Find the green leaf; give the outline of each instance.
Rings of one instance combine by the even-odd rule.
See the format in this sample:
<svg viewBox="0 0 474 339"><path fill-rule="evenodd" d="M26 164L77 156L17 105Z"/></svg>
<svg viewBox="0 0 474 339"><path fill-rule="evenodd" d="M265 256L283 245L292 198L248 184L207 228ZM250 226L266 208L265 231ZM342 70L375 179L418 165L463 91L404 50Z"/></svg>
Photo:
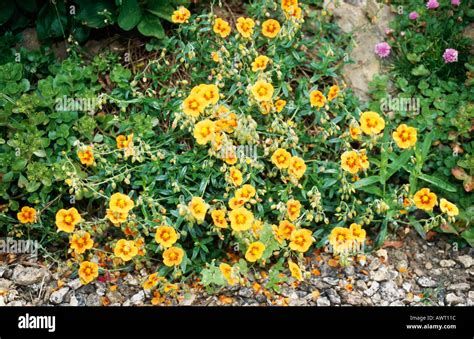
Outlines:
<svg viewBox="0 0 474 339"><path fill-rule="evenodd" d="M386 238L387 234L387 228L388 222L386 218L382 223L381 228L374 243L374 248L378 248L382 246Z"/></svg>
<svg viewBox="0 0 474 339"><path fill-rule="evenodd" d="M0 2L0 25L4 24L10 19L13 14L15 10L15 4L13 0L3 0L1 1Z"/></svg>
<svg viewBox="0 0 474 339"><path fill-rule="evenodd" d="M16 0L16 3L18 7L25 11L30 13L34 13L38 11L38 7L36 1L37 0Z"/></svg>
<svg viewBox="0 0 474 339"><path fill-rule="evenodd" d="M117 22L120 27L125 30L128 31L132 29L137 26L140 21L142 17L142 10L137 0L123 0L120 10Z"/></svg>
<svg viewBox="0 0 474 339"><path fill-rule="evenodd" d="M152 37L154 37L158 39L162 39L165 37L165 33L159 18L149 13L145 13L142 19L138 25L138 28L139 32L145 36Z"/></svg>
<svg viewBox="0 0 474 339"><path fill-rule="evenodd" d="M455 187L449 183L437 177L432 176L424 174L420 174L419 173L418 178L435 186L448 192L457 192L457 191L456 187Z"/></svg>
<svg viewBox="0 0 474 339"><path fill-rule="evenodd" d="M359 189L363 187L369 186L380 181L380 177L378 176L370 176L357 181L353 184L354 188Z"/></svg>
<svg viewBox="0 0 474 339"><path fill-rule="evenodd" d="M65 30L67 26L68 20L66 13L66 8L64 2L56 2L56 5L48 3L43 6L38 14L36 22L36 28L39 40L44 40L50 38L56 38L64 36L65 38Z"/></svg>
<svg viewBox="0 0 474 339"><path fill-rule="evenodd" d="M468 243L471 247L474 247L474 229L472 226L470 229L465 231L461 233L461 235Z"/></svg>
<svg viewBox="0 0 474 339"><path fill-rule="evenodd" d="M422 238L425 239L426 237L426 233L423 227L420 222L414 219L415 218L410 218L410 222L413 227Z"/></svg>
<svg viewBox="0 0 474 339"><path fill-rule="evenodd" d="M17 160L13 162L12 166L12 170L16 171L20 171L26 166L27 162L27 160L25 159L17 159Z"/></svg>
<svg viewBox="0 0 474 339"><path fill-rule="evenodd" d="M175 9L172 5L171 7L169 0L149 0L146 7L146 10L154 15L158 16L159 17L168 21L171 21L171 16Z"/></svg>
<svg viewBox="0 0 474 339"><path fill-rule="evenodd" d="M79 10L75 18L80 21L84 25L96 29L105 27L112 22L104 22L107 17L105 14L107 12L110 17L114 20L115 5L113 1L111 0L92 1L88 0L75 0L79 5Z"/></svg>
<svg viewBox="0 0 474 339"><path fill-rule="evenodd" d="M430 74L430 71L423 65L419 65L419 66L413 69L412 69L411 73L416 76L426 76Z"/></svg>
<svg viewBox="0 0 474 339"><path fill-rule="evenodd" d="M402 152L399 157L398 157L389 165L389 169L386 173L385 178L384 177L385 183L392 176L400 170L404 165L408 163L409 160L411 155L411 151L407 150L403 152Z"/></svg>

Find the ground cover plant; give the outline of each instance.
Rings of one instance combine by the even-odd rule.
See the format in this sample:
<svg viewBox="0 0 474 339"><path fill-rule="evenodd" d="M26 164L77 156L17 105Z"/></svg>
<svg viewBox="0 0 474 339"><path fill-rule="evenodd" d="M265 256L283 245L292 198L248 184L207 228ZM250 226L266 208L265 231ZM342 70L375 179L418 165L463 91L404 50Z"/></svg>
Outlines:
<svg viewBox="0 0 474 339"><path fill-rule="evenodd" d="M348 60L348 37L340 32L322 6L322 2L303 3L287 0L280 2L262 0L246 4L244 12L231 15L216 4L196 8L176 7L168 18L173 24L168 35L147 42L140 58L131 49L122 55L106 52L87 60L73 36L69 38L69 56L59 63L48 51L32 52L10 50L16 42L15 34L5 34L1 39L0 94L0 160L1 228L6 236L38 239L47 253L67 261L85 285L96 279L109 279L111 274L146 268L151 272L142 287L171 291L176 283L199 275L202 284L209 287L240 284L248 270L268 269L272 288L289 278L305 280L304 257L317 248L327 248L342 265L350 265L355 255L376 249L401 226L410 226L423 236L430 230L446 230L463 235L455 240L462 246L472 243L470 195L461 195L463 183L447 178L455 162L441 145L454 141L467 152L471 152L470 129L447 102L425 100L421 116L392 116L380 109L380 100L368 105L360 102L340 78L341 68ZM422 64L438 76L419 81L421 66L405 67L406 52L394 60L396 83L410 98L416 90L426 91L426 97L436 99L442 88L457 95L451 99L469 119L469 90L448 78L465 76L451 62L441 66ZM374 84L374 97L387 97L384 80ZM467 41L455 44L463 61L467 62ZM434 119L432 104L444 113L436 126L426 122ZM469 156L457 165L471 171ZM413 49L413 45L393 47L394 52ZM406 18L396 23L408 33ZM381 44L378 52L383 56L388 48ZM457 131L454 138L440 128ZM409 71L409 76L396 73L401 69Z"/></svg>

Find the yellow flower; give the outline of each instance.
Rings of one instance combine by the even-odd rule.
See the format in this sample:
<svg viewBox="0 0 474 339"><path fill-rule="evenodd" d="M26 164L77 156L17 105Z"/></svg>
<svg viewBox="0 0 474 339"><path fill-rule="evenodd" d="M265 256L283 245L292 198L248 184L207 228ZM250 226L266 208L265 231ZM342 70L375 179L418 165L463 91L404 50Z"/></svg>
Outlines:
<svg viewBox="0 0 474 339"><path fill-rule="evenodd" d="M182 6L181 5L178 9L173 12L171 19L173 23L183 23L187 22L191 15L190 11L184 7Z"/></svg>
<svg viewBox="0 0 474 339"><path fill-rule="evenodd" d="M250 229L251 228L254 221L254 217L252 212L243 207L239 207L229 212L229 217L231 224L231 228L236 231L245 231Z"/></svg>
<svg viewBox="0 0 474 339"><path fill-rule="evenodd" d="M372 111L362 112L360 119L360 122L361 128L364 133L368 135L378 134L383 130L385 126L385 122L383 118L377 113Z"/></svg>
<svg viewBox="0 0 474 339"><path fill-rule="evenodd" d="M116 137L117 148L120 149L124 149L129 147L129 146L133 141L133 135L134 135L133 133L127 136L123 135L120 135Z"/></svg>
<svg viewBox="0 0 474 339"><path fill-rule="evenodd" d="M146 290L148 290L156 286L162 278L159 275L158 277L158 273L154 273L150 275L143 284L143 288Z"/></svg>
<svg viewBox="0 0 474 339"><path fill-rule="evenodd" d="M331 233L329 237L329 242L330 244L333 248L335 252L338 252L346 249L352 244L353 238L352 232L350 229L341 227L335 227L331 232Z"/></svg>
<svg viewBox="0 0 474 339"><path fill-rule="evenodd" d="M278 229L278 236L286 240L290 240L291 236L291 235L296 229L295 225L286 220L281 220L283 221L280 221Z"/></svg>
<svg viewBox="0 0 474 339"><path fill-rule="evenodd" d="M81 221L81 217L76 208L71 208L67 210L63 209L59 210L56 214L56 225L58 229L67 233L71 233L74 231L75 225L79 223Z"/></svg>
<svg viewBox="0 0 474 339"><path fill-rule="evenodd" d="M92 239L91 240L91 235L87 232L82 231L73 235L70 240L70 248L76 252L74 253L80 254L84 253L87 250L92 248L94 243Z"/></svg>
<svg viewBox="0 0 474 339"><path fill-rule="evenodd" d="M299 0L282 0L281 2L281 6L284 11L290 11L299 6L298 1Z"/></svg>
<svg viewBox="0 0 474 339"><path fill-rule="evenodd" d="M271 101L273 95L274 89L272 85L264 80L258 80L253 86L251 90L251 91L253 95L257 101Z"/></svg>
<svg viewBox="0 0 474 339"><path fill-rule="evenodd" d="M361 129L357 126L353 125L354 126L350 126L350 134L352 139L354 140L358 140L360 135L362 134L362 133Z"/></svg>
<svg viewBox="0 0 474 339"><path fill-rule="evenodd" d="M357 152L353 151L345 151L341 156L341 165L342 169L351 173L352 174L356 174L360 169L360 165L359 156Z"/></svg>
<svg viewBox="0 0 474 339"><path fill-rule="evenodd" d="M290 260L288 262L290 272L293 277L300 281L303 281L303 277L302 272L299 266Z"/></svg>
<svg viewBox="0 0 474 339"><path fill-rule="evenodd" d="M114 249L114 255L120 258L124 261L129 261L138 254L138 249L136 246L135 242L131 240L121 239L117 242L117 243Z"/></svg>
<svg viewBox="0 0 474 339"><path fill-rule="evenodd" d="M301 204L298 200L290 199L289 201L288 199L286 206L287 206L287 210L288 218L292 221L296 220L300 215L301 208Z"/></svg>
<svg viewBox="0 0 474 339"><path fill-rule="evenodd" d="M225 152L225 155L224 160L227 164L232 165L236 164L238 159L235 151L227 151L229 152Z"/></svg>
<svg viewBox="0 0 474 339"><path fill-rule="evenodd" d="M299 157L295 156L294 156L290 159L290 163L288 171L289 173L298 179L299 179L303 176L305 172L307 167L303 159Z"/></svg>
<svg viewBox="0 0 474 339"><path fill-rule="evenodd" d="M352 223L350 226L349 230L351 231L352 239L353 239L359 242L363 242L366 238L366 231L362 229L362 227L360 224Z"/></svg>
<svg viewBox="0 0 474 339"><path fill-rule="evenodd" d="M226 211L224 210L214 210L211 212L211 216L213 220L215 226L219 227L220 228L227 228L228 226L228 224L225 215L226 217Z"/></svg>
<svg viewBox="0 0 474 339"><path fill-rule="evenodd" d="M208 104L214 105L218 102L219 98L219 90L217 86L213 84L203 84L199 86L200 88L199 93L206 102L206 105L210 105Z"/></svg>
<svg viewBox="0 0 474 339"><path fill-rule="evenodd" d="M398 147L404 149L412 147L416 144L417 140L417 130L404 124L401 124L392 134L393 138L396 143Z"/></svg>
<svg viewBox="0 0 474 339"><path fill-rule="evenodd" d="M239 17L237 20L236 25L238 32L245 38L249 38L253 33L253 29L255 25L255 23L253 19L249 18Z"/></svg>
<svg viewBox="0 0 474 339"><path fill-rule="evenodd" d="M414 201L417 208L428 211L433 210L434 206L437 205L437 198L436 194L432 192L427 188L424 188L415 193L414 200Z"/></svg>
<svg viewBox="0 0 474 339"><path fill-rule="evenodd" d="M181 248L175 247L171 247L169 248L163 252L163 256L164 264L169 267L176 266L180 265L182 261L184 256L184 252Z"/></svg>
<svg viewBox="0 0 474 339"><path fill-rule="evenodd" d="M240 200L241 199L245 201L246 202L248 201L256 195L256 191L255 189L252 185L248 184L245 185L241 188L237 190L236 189L235 197Z"/></svg>
<svg viewBox="0 0 474 339"><path fill-rule="evenodd" d="M361 169L368 169L370 165L367 154L365 149L361 149L363 150L360 150L358 155L359 157L359 164Z"/></svg>
<svg viewBox="0 0 474 339"><path fill-rule="evenodd" d="M260 235L260 233L263 228L263 222L260 220L254 220L254 223L252 225L252 230L253 234L257 239Z"/></svg>
<svg viewBox="0 0 474 339"><path fill-rule="evenodd" d="M281 148L278 148L273 154L271 158L272 162L280 169L288 168L290 166L291 154L287 151Z"/></svg>
<svg viewBox="0 0 474 339"><path fill-rule="evenodd" d="M254 262L260 259L262 256L265 249L265 245L261 242L257 241L250 244L246 252L245 256L246 260L250 262Z"/></svg>
<svg viewBox="0 0 474 339"><path fill-rule="evenodd" d="M310 103L312 107L316 107L320 108L324 107L326 100L326 99L322 92L318 90L315 90L310 92Z"/></svg>
<svg viewBox="0 0 474 339"><path fill-rule="evenodd" d="M221 62L221 60L218 53L214 51L211 53L211 57L213 61L217 63Z"/></svg>
<svg viewBox="0 0 474 339"><path fill-rule="evenodd" d="M260 104L261 111L263 115L266 115L270 113L272 109L273 105L271 101L261 101Z"/></svg>
<svg viewBox="0 0 474 339"><path fill-rule="evenodd" d="M89 166L93 164L94 162L94 158L93 151L91 146L87 146L81 150L80 149L77 153L79 159L82 165L83 164Z"/></svg>
<svg viewBox="0 0 474 339"><path fill-rule="evenodd" d="M126 221L128 217L128 213L118 212L114 211L110 209L107 209L106 212L106 217L116 226L117 226L121 223L125 222Z"/></svg>
<svg viewBox="0 0 474 339"><path fill-rule="evenodd" d="M234 186L239 186L242 184L243 180L242 172L238 169L233 166L230 169L229 173L229 177L231 181Z"/></svg>
<svg viewBox="0 0 474 339"><path fill-rule="evenodd" d="M233 269L230 265L225 263L221 263L219 266L219 268L223 276L231 286L236 284L239 281L233 277Z"/></svg>
<svg viewBox="0 0 474 339"><path fill-rule="evenodd" d="M171 247L177 241L178 237L178 236L174 228L169 226L161 226L157 228L155 236L155 241L159 244L165 248Z"/></svg>
<svg viewBox="0 0 474 339"><path fill-rule="evenodd" d="M18 214L17 212L17 217L20 222L24 224L27 223L32 223L36 222L37 214L35 209L27 206L24 206Z"/></svg>
<svg viewBox="0 0 474 339"><path fill-rule="evenodd" d="M183 111L186 115L194 117L198 117L204 110L206 106L206 100L199 95L195 94L190 94L183 102L183 108L182 106Z"/></svg>
<svg viewBox="0 0 474 339"><path fill-rule="evenodd" d="M328 94L328 101L331 101L335 99L338 95L340 90L338 86L336 85L334 85L330 87Z"/></svg>
<svg viewBox="0 0 474 339"><path fill-rule="evenodd" d="M301 7L295 7L289 10L285 11L285 16L288 17L292 18L301 19L302 17L302 11Z"/></svg>
<svg viewBox="0 0 474 339"><path fill-rule="evenodd" d="M127 195L120 193L114 193L111 197L109 203L109 208L114 212L124 213L128 213L134 206L134 203L131 198Z"/></svg>
<svg viewBox="0 0 474 339"><path fill-rule="evenodd" d="M215 126L214 122L208 119L206 119L197 123L194 128L194 133L193 133L197 143L201 145L203 145L207 143L213 139L214 134L215 130Z"/></svg>
<svg viewBox="0 0 474 339"><path fill-rule="evenodd" d="M441 211L451 217L457 216L459 214L459 210L457 206L454 204L443 198L441 199L440 200L440 207Z"/></svg>
<svg viewBox="0 0 474 339"><path fill-rule="evenodd" d="M229 206L232 210L242 206L244 205L246 201L245 199L234 197L229 200Z"/></svg>
<svg viewBox="0 0 474 339"><path fill-rule="evenodd" d="M204 220L208 207L204 200L202 198L198 197L192 197L192 198L188 205L190 211L192 215L198 222L202 222Z"/></svg>
<svg viewBox="0 0 474 339"><path fill-rule="evenodd" d="M286 105L287 102L285 100L281 99L280 99L276 101L274 105L277 112L279 113L283 110Z"/></svg>
<svg viewBox="0 0 474 339"><path fill-rule="evenodd" d="M259 70L265 70L265 69L270 61L270 60L271 59L264 55L259 55L261 56L256 57L254 61L252 63L252 71L255 72Z"/></svg>
<svg viewBox="0 0 474 339"><path fill-rule="evenodd" d="M306 252L312 244L313 240L311 231L307 229L300 229L292 232L290 239L291 243L290 241L289 247L293 250L300 252Z"/></svg>
<svg viewBox="0 0 474 339"><path fill-rule="evenodd" d="M82 284L87 284L97 278L99 274L98 265L95 263L87 261L83 261L80 265L78 272L79 277Z"/></svg>
<svg viewBox="0 0 474 339"><path fill-rule="evenodd" d="M231 32L231 28L228 22L220 18L217 18L214 23L213 30L215 33L219 35L223 38L227 37L230 33Z"/></svg>
<svg viewBox="0 0 474 339"><path fill-rule="evenodd" d="M281 28L280 23L276 20L272 19L268 19L262 23L262 34L266 37L271 38L275 38L278 34L279 33Z"/></svg>

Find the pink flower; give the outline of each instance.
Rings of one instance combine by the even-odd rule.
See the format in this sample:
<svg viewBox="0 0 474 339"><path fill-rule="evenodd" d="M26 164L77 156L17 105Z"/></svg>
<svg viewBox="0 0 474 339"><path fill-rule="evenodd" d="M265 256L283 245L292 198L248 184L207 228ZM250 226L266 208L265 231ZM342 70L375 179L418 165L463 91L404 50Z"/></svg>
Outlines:
<svg viewBox="0 0 474 339"><path fill-rule="evenodd" d="M380 42L375 45L375 49L374 50L377 55L382 58L385 58L389 56L391 51L391 48L389 44L385 42Z"/></svg>
<svg viewBox="0 0 474 339"><path fill-rule="evenodd" d="M461 1L459 0L451 0L451 4L454 6L459 6L461 3Z"/></svg>
<svg viewBox="0 0 474 339"><path fill-rule="evenodd" d="M410 20L414 20L418 19L419 15L416 11L414 11L409 14L409 18Z"/></svg>
<svg viewBox="0 0 474 339"><path fill-rule="evenodd" d="M428 9L435 9L439 7L439 4L437 0L429 0L426 5Z"/></svg>
<svg viewBox="0 0 474 339"><path fill-rule="evenodd" d="M445 63L450 63L457 62L458 60L458 51L454 49L450 48L449 48L447 49L446 49L443 55L443 56Z"/></svg>

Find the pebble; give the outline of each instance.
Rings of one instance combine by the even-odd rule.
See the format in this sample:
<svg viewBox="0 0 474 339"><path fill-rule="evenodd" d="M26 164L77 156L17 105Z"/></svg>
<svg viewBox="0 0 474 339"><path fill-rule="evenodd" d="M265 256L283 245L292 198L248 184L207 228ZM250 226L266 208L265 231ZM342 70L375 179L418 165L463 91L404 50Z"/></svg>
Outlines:
<svg viewBox="0 0 474 339"><path fill-rule="evenodd" d="M69 305L72 306L79 306L79 302L74 294L72 294L70 300Z"/></svg>
<svg viewBox="0 0 474 339"><path fill-rule="evenodd" d="M444 268L448 268L452 267L456 265L456 262L453 260L441 260L440 262L440 266Z"/></svg>
<svg viewBox="0 0 474 339"><path fill-rule="evenodd" d="M407 292L410 292L412 288L412 284L408 282L404 282L402 285L403 289Z"/></svg>
<svg viewBox="0 0 474 339"><path fill-rule="evenodd" d="M417 283L421 286L427 288L431 288L436 286L437 284L438 283L429 277L424 276L417 279Z"/></svg>
<svg viewBox="0 0 474 339"><path fill-rule="evenodd" d="M357 280L355 284L358 289L362 291L366 290L368 288L366 283L365 282L361 280Z"/></svg>
<svg viewBox="0 0 474 339"><path fill-rule="evenodd" d="M371 297L378 291L380 284L378 282L374 281L368 289L364 291L364 295L369 296L367 297Z"/></svg>
<svg viewBox="0 0 474 339"><path fill-rule="evenodd" d="M433 267L432 263L431 262L427 262L425 265L425 267L427 270L431 270Z"/></svg>
<svg viewBox="0 0 474 339"><path fill-rule="evenodd" d="M341 303L341 299L340 297L334 289L328 289L326 292L327 296L328 296L331 303L334 304L339 304Z"/></svg>
<svg viewBox="0 0 474 339"><path fill-rule="evenodd" d="M2 278L0 278L0 289L6 290L9 289L12 284L13 283L9 280Z"/></svg>
<svg viewBox="0 0 474 339"><path fill-rule="evenodd" d="M398 299L400 299L404 297L404 293L401 293L398 289L397 285L392 281L386 281L381 284L380 289L380 294L383 300L385 300L389 302L392 302Z"/></svg>
<svg viewBox="0 0 474 339"><path fill-rule="evenodd" d="M90 294L89 294L86 299L86 305L89 306L100 306L101 304L98 295L94 293Z"/></svg>
<svg viewBox="0 0 474 339"><path fill-rule="evenodd" d="M71 289L68 287L63 287L58 290L55 291L51 294L49 299L51 303L55 304L59 304L63 301L65 296L68 292Z"/></svg>
<svg viewBox="0 0 474 339"><path fill-rule="evenodd" d="M448 290L461 291L466 291L470 289L470 284L466 283L459 283L455 284L450 284L452 285L448 286Z"/></svg>
<svg viewBox="0 0 474 339"><path fill-rule="evenodd" d="M371 271L373 271L377 269L381 266L381 262L379 258L374 258L369 265L368 268Z"/></svg>
<svg viewBox="0 0 474 339"><path fill-rule="evenodd" d="M27 286L42 282L44 279L45 283L49 278L50 274L47 270L43 268L31 267L24 267L18 264L14 269L12 279L17 285Z"/></svg>
<svg viewBox="0 0 474 339"><path fill-rule="evenodd" d="M464 298L460 297L453 293L448 293L446 297L446 303L449 305L456 305L464 303Z"/></svg>
<svg viewBox="0 0 474 339"><path fill-rule="evenodd" d="M389 277L388 272L388 268L385 266L383 266L378 269L378 270L369 272L372 280L379 282L383 281L388 280Z"/></svg>
<svg viewBox="0 0 474 339"><path fill-rule="evenodd" d="M456 259L465 267L463 268L470 268L474 263L474 259L469 255L462 255L464 256L460 256Z"/></svg>
<svg viewBox="0 0 474 339"><path fill-rule="evenodd" d="M324 277L322 280L328 284L333 286L337 286L339 284L339 280L338 278L328 277Z"/></svg>
<svg viewBox="0 0 474 339"><path fill-rule="evenodd" d="M244 297L248 298L252 297L253 293L251 289L246 287L239 289L238 295Z"/></svg>
<svg viewBox="0 0 474 339"><path fill-rule="evenodd" d="M132 296L130 300L133 305L137 305L142 304L145 298L145 295L143 291L141 291Z"/></svg>
<svg viewBox="0 0 474 339"><path fill-rule="evenodd" d="M395 301L389 304L391 305L388 306L405 306L405 305L402 301L398 300L396 301Z"/></svg>
<svg viewBox="0 0 474 339"><path fill-rule="evenodd" d="M76 278L68 282L67 285L68 286L73 290L77 290L79 288L83 286L80 280L80 278Z"/></svg>
<svg viewBox="0 0 474 339"><path fill-rule="evenodd" d="M328 298L324 297L320 297L319 299L318 297L316 304L317 302L317 306L330 306L330 302Z"/></svg>

